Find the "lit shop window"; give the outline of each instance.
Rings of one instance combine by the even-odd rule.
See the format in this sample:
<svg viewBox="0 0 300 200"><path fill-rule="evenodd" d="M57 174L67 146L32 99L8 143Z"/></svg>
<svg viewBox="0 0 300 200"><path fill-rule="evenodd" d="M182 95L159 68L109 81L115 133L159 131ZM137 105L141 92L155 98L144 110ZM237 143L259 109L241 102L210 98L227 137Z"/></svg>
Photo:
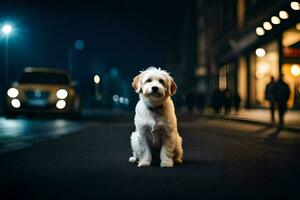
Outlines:
<svg viewBox="0 0 300 200"><path fill-rule="evenodd" d="M288 102L288 107L291 108L299 110L300 108L300 44L300 24L298 23L293 27L289 29L284 32L282 37L283 53L283 60L282 73L284 74L284 78L285 82L289 85L291 93L290 98Z"/></svg>
<svg viewBox="0 0 300 200"><path fill-rule="evenodd" d="M272 76L276 78L278 77L279 71L279 63L278 65L279 54L277 41L273 41L275 42L272 42L267 45L257 48L252 57L253 57L252 61L254 65L252 66L254 67L253 74L256 77L251 79L254 81L255 89L254 94L255 92L255 104L258 106L263 107L267 107L268 103L265 99L265 88L266 86L269 82Z"/></svg>

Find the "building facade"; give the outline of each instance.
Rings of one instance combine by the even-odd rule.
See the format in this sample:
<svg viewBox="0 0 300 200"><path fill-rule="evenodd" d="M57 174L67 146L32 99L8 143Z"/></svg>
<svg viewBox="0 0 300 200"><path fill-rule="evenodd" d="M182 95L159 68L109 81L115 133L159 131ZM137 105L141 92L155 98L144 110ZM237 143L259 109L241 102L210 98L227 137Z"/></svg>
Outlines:
<svg viewBox="0 0 300 200"><path fill-rule="evenodd" d="M300 109L300 6L299 1L291 1L283 0L279 1L263 0L239 0L217 1L208 2L199 0L198 22L203 28L198 31L199 44L198 47L198 55L200 66L205 66L211 79L209 84L221 89L229 89L232 94L238 94L241 98L242 105L248 108L263 108L268 106L264 93L266 85L270 80L271 76L278 78L279 74L283 73L285 82L288 83L291 93L288 103L289 109ZM205 57L200 53L206 50ZM205 41L202 37L206 37ZM209 12L214 14L207 14Z"/></svg>

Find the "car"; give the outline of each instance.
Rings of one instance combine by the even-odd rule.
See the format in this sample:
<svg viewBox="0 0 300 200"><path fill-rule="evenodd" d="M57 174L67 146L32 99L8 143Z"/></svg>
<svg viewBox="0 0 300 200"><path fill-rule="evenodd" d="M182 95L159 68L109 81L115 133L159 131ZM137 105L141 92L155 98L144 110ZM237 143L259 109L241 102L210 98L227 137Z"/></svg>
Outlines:
<svg viewBox="0 0 300 200"><path fill-rule="evenodd" d="M13 83L7 91L5 107L5 115L8 117L14 117L20 114L31 115L29 114L34 114L38 115L42 113L55 114L61 114L71 116L77 116L80 112L80 97L75 90L75 86L70 77L66 71L59 69L32 67L26 67L17 81Z"/></svg>

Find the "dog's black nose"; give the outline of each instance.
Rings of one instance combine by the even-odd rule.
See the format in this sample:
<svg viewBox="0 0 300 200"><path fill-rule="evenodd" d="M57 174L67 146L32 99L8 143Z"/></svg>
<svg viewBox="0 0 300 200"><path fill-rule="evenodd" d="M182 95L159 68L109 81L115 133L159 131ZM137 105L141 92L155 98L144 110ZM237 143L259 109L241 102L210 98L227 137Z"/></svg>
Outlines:
<svg viewBox="0 0 300 200"><path fill-rule="evenodd" d="M158 91L158 87L157 86L153 86L152 89L153 92L157 92Z"/></svg>

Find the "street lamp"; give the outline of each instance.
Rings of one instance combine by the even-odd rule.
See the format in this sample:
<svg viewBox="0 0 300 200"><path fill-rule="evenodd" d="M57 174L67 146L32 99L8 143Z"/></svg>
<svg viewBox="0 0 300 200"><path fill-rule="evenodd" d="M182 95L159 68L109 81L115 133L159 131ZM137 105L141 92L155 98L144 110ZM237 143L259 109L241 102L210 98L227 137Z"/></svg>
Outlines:
<svg viewBox="0 0 300 200"><path fill-rule="evenodd" d="M7 35L11 33L12 29L12 26L8 24L5 24L2 28L2 32Z"/></svg>
<svg viewBox="0 0 300 200"><path fill-rule="evenodd" d="M94 81L97 85L98 83L99 85L100 79L99 75L95 75L94 77Z"/></svg>
<svg viewBox="0 0 300 200"><path fill-rule="evenodd" d="M9 36L12 32L13 31L13 27L9 24L4 24L1 30L5 37L5 41L4 58L4 66L5 72L4 71L5 81L4 79L5 88L7 86L9 78L8 75L8 42Z"/></svg>
<svg viewBox="0 0 300 200"><path fill-rule="evenodd" d="M95 100L98 101L102 99L100 98L102 98L100 93L99 90L99 86L100 80L101 80L99 75L94 75L94 79L93 77L95 85Z"/></svg>

